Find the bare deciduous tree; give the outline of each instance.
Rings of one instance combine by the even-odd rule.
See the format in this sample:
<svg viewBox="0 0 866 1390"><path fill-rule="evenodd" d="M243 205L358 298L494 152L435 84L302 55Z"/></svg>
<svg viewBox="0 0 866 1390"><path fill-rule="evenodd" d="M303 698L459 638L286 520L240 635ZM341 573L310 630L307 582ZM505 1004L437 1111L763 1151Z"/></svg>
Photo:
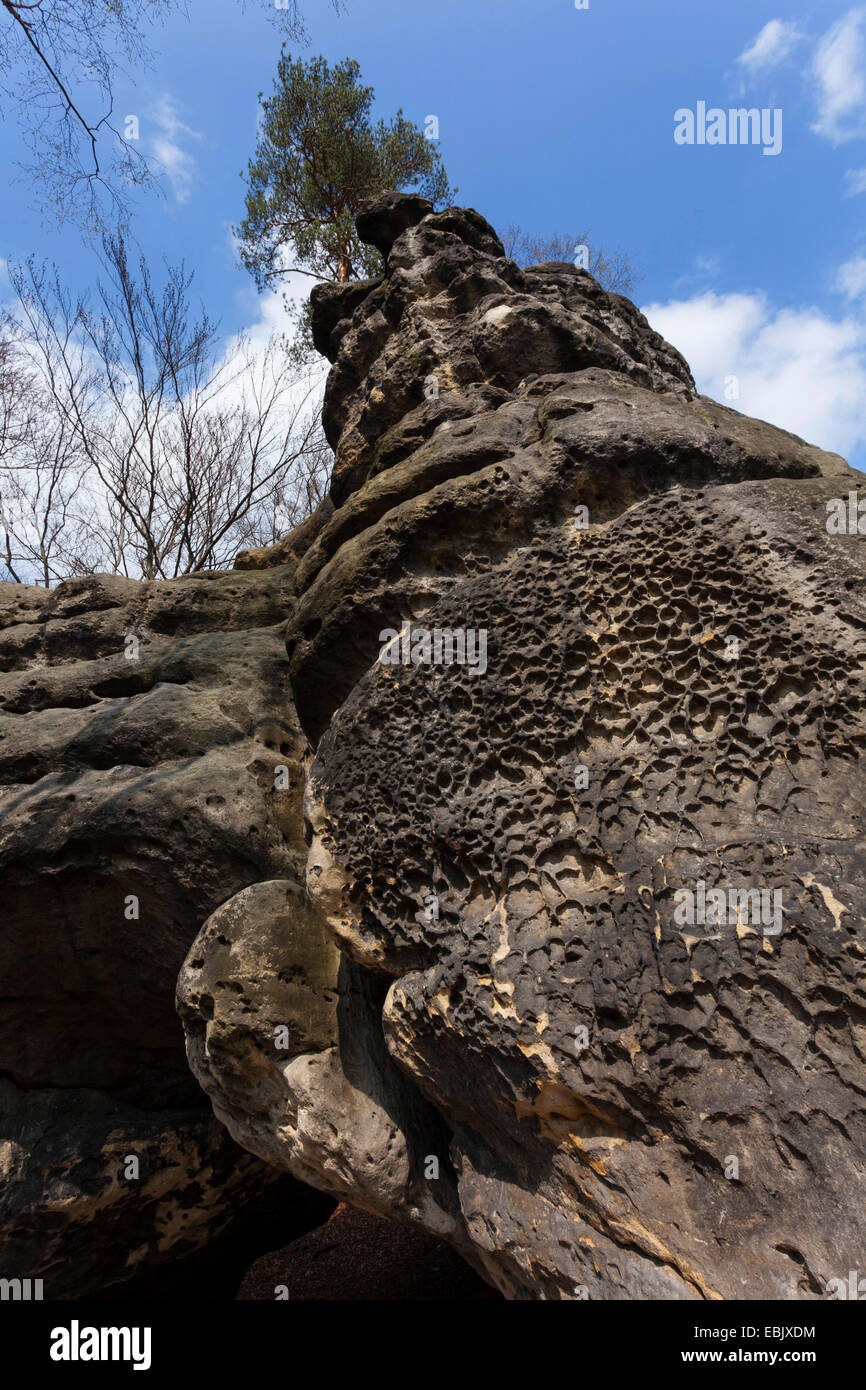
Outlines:
<svg viewBox="0 0 866 1390"><path fill-rule="evenodd" d="M174 0L57 0L0 0L0 90L15 110L30 158L21 166L32 182L40 205L60 215L95 220L102 191L116 204L123 201L124 184L150 182L150 170L134 144L124 139L113 111L113 85L119 63L147 64L150 56L144 37L145 24L174 8Z"/></svg>
<svg viewBox="0 0 866 1390"><path fill-rule="evenodd" d="M100 553L92 525L92 504L83 485L83 456L73 429L31 394L25 429L19 433L10 455L0 461L0 523L3 535L3 562L10 577L19 583L29 579L48 587L70 573L86 573L92 570Z"/></svg>
<svg viewBox="0 0 866 1390"><path fill-rule="evenodd" d="M153 183L154 173L134 142L127 139L114 112L114 88L119 70L143 70L153 58L146 36L148 28L172 12L186 13L185 0L0 0L0 94L15 111L31 160L22 163L40 206L63 219L70 217L94 224L102 223L101 196L106 194L115 211L125 208L128 186ZM299 0L255 0L290 39L305 42ZM342 0L330 0L336 10L342 9Z"/></svg>
<svg viewBox="0 0 866 1390"><path fill-rule="evenodd" d="M579 248L586 246L589 250L589 263L587 268L605 290L630 296L642 277L623 250L611 252L593 245L587 233L575 234L560 234L544 237L527 234L520 225L512 225L506 228L501 237L507 256L523 267L550 261L568 261L574 263Z"/></svg>
<svg viewBox="0 0 866 1390"><path fill-rule="evenodd" d="M143 258L131 265L122 235L102 240L107 280L98 285L94 303L86 296L72 299L57 273L31 261L10 271L19 306L5 317L17 371L30 379L35 413L27 434L1 461L19 522L12 532L18 551L5 562L13 579L21 568L42 583L96 568L159 579L230 564L239 548L272 543L312 510L324 489L331 459L318 420L317 382L292 369L287 344L276 334L260 347L243 335L221 348L217 326L204 311L192 318L189 293L192 277L183 266L168 267L164 284L158 289ZM38 552L40 543L50 548L48 560Z"/></svg>

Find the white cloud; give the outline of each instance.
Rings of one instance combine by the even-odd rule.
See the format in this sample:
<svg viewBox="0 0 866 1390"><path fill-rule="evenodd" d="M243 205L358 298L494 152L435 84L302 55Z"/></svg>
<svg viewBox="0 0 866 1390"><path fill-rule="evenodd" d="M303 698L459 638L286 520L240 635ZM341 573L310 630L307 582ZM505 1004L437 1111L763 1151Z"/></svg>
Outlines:
<svg viewBox="0 0 866 1390"><path fill-rule="evenodd" d="M866 168L856 170L850 170L846 172L845 178L847 187L846 196L854 196L861 193L866 193Z"/></svg>
<svg viewBox="0 0 866 1390"><path fill-rule="evenodd" d="M242 404L248 394L250 380L271 380L272 367L279 366L279 359L269 355L269 349L275 337L284 333L293 336L296 324L289 311L289 306L301 303L307 298L316 280L294 272L281 279L279 290L259 296L252 289L243 291L240 303L246 312L246 323L239 333L227 336L223 344L222 362L228 370L228 380L218 395L220 403L229 406ZM322 358L315 360L309 369L289 382L277 417L288 422L297 411L304 417L320 414L329 364ZM232 373L232 364L241 360L248 362L249 372L239 376Z"/></svg>
<svg viewBox="0 0 866 1390"><path fill-rule="evenodd" d="M170 182L176 201L185 203L189 200L196 171L196 165L193 156L178 142L183 139L201 139L200 134L183 122L179 117L174 99L168 95L162 95L151 116L158 132L151 142L151 153L162 167Z"/></svg>
<svg viewBox="0 0 866 1390"><path fill-rule="evenodd" d="M854 299L866 295L866 256L859 256L843 264L838 273L836 281L836 288L850 299Z"/></svg>
<svg viewBox="0 0 866 1390"><path fill-rule="evenodd" d="M294 333L294 320L291 312L306 301L315 285L320 282L314 277L301 272L288 270L273 282L275 288L264 294L259 294L248 279L236 298L239 311L248 324L242 331L243 336L263 349L274 333ZM223 223L226 244L236 265L239 259L239 243L232 224ZM286 243L278 260L280 266L289 266L294 258L292 244ZM228 338L226 347L227 352L231 350L232 338ZM330 366L322 360L325 371Z"/></svg>
<svg viewBox="0 0 866 1390"><path fill-rule="evenodd" d="M863 35L866 22L866 8L861 6L850 11L832 26L818 43L811 71L818 88L818 116L811 129L837 145L866 134L866 40Z"/></svg>
<svg viewBox="0 0 866 1390"><path fill-rule="evenodd" d="M291 305L300 304L307 298L316 281L308 277L296 273L286 275L280 282L279 290L259 295L251 288L242 292L242 302L250 307L250 319L247 326L242 330L243 336L261 348L265 346L273 334L293 331L293 321L290 316L286 301ZM234 339L230 338L226 341L228 352Z"/></svg>
<svg viewBox="0 0 866 1390"><path fill-rule="evenodd" d="M683 301L651 304L643 309L652 325L687 357L700 391L745 413L771 422L829 450L866 462L866 411L866 316L852 312L836 320L816 308L791 309L775 308L763 294L706 294ZM725 380L736 375L741 393L737 401L725 401Z"/></svg>
<svg viewBox="0 0 866 1390"><path fill-rule="evenodd" d="M777 67L789 57L804 35L796 23L773 19L765 25L754 40L739 56L736 61L753 76L761 72Z"/></svg>

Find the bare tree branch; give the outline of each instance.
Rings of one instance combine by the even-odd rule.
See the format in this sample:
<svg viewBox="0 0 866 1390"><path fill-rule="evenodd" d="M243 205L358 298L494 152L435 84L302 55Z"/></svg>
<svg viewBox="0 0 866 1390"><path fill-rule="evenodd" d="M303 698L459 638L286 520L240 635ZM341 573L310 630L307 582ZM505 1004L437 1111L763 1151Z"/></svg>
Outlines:
<svg viewBox="0 0 866 1390"><path fill-rule="evenodd" d="M19 164L31 182L38 206L62 219L72 217L98 228L106 224L103 196L114 216L127 212L129 190L135 186L156 184L155 172L139 149L113 122L114 90L119 72L137 73L150 66L153 56L148 39L150 28L174 12L186 13L186 0L0 0L0 96L16 107L21 131L32 158ZM306 42L298 1L255 0L255 6L272 19L289 39ZM342 9L342 0L330 0L336 10ZM240 0L245 9L251 0Z"/></svg>
<svg viewBox="0 0 866 1390"><path fill-rule="evenodd" d="M32 261L11 267L10 277L18 299L17 311L6 316L7 365L31 384L16 397L36 403L26 437L14 435L11 410L8 447L0 437L0 485L17 510L14 524L6 528L7 569L49 584L66 574L99 567L133 576L160 578L229 565L239 549L273 543L313 510L323 494L332 462L318 419L321 379L312 379L293 364L289 346L276 334L260 349L242 335L223 347L215 324L204 311L194 318L190 308L191 276L182 265L167 268L165 283L157 287L143 258L133 267L122 235L112 235L102 241L106 275L94 298L72 298L58 275Z"/></svg>
<svg viewBox="0 0 866 1390"><path fill-rule="evenodd" d="M519 225L509 225L504 231L501 238L507 256L523 267L554 261L575 262L579 248L586 247L588 251L588 270L605 290L631 296L643 276L635 267L623 250L609 251L594 244L586 232L575 234L556 234L545 237L529 234Z"/></svg>

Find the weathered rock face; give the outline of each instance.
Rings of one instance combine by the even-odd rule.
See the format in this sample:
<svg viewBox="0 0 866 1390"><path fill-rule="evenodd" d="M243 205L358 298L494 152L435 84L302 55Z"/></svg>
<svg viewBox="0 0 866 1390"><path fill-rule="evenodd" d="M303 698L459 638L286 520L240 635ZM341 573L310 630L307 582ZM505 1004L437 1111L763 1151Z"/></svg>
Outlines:
<svg viewBox="0 0 866 1390"><path fill-rule="evenodd" d="M287 1065L266 1038L274 1023L300 1019L288 987L256 1004L259 952L272 975L291 971L298 927L279 929L281 898L257 920L237 912L236 970L221 994L254 999L253 1014L201 1005L212 927L195 944L179 987L194 1069L238 1140L315 1184L446 1235L512 1298L814 1298L861 1257L865 1190L863 800L865 571L862 539L827 534L825 502L866 481L839 458L697 395L687 365L631 305L568 264L518 270L479 214L388 197L358 221L388 260L383 280L315 291L316 340L332 361L323 419L336 455L332 516L297 566L298 603L287 636L299 719L317 749L307 782L308 892L342 954L331 1033L300 1039ZM447 659L461 632L465 659Z"/></svg>
<svg viewBox="0 0 866 1390"><path fill-rule="evenodd" d="M0 585L0 870L2 877L0 1028L0 1272L5 1277L43 1277L46 1298L76 1296L139 1275L212 1241L265 1199L281 1173L238 1149L213 1117L187 1067L173 996L177 971L201 923L226 897L266 877L301 882L305 857L300 810L302 736L286 693L285 621L292 608L291 567L258 574L216 574L159 584L100 577L67 582L53 591ZM291 1183L285 1200L302 1200Z"/></svg>
<svg viewBox="0 0 866 1390"><path fill-rule="evenodd" d="M186 1029L189 1063L212 1099L216 1114L245 1146L271 1163L376 1214L399 1217L456 1239L459 1235L454 1194L449 1184L433 1184L424 1177L425 1156L445 1149L448 1137L436 1112L394 1067L385 1048L380 1019L384 993L381 981L340 956L319 915L290 884L275 882L258 884L231 899L209 919L190 952L179 980L178 1005Z"/></svg>

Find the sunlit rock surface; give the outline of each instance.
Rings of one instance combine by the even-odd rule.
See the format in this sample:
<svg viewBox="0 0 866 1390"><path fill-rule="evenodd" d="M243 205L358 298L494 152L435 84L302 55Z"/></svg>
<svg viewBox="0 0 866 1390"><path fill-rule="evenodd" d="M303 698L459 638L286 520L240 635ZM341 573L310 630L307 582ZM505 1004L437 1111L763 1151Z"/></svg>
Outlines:
<svg viewBox="0 0 866 1390"><path fill-rule="evenodd" d="M334 1194L447 1237L510 1298L812 1299L861 1259L866 1178L863 788L866 603L862 538L827 531L827 502L866 482L839 458L698 395L687 365L631 304L567 263L518 269L480 215L391 194L367 208L358 225L388 259L383 280L315 290L315 341L332 362L323 417L336 457L330 515L298 562L287 644L299 723L316 752L306 776L307 898L269 882L220 908L192 947L178 987L191 1064L232 1135L254 1152Z"/></svg>

